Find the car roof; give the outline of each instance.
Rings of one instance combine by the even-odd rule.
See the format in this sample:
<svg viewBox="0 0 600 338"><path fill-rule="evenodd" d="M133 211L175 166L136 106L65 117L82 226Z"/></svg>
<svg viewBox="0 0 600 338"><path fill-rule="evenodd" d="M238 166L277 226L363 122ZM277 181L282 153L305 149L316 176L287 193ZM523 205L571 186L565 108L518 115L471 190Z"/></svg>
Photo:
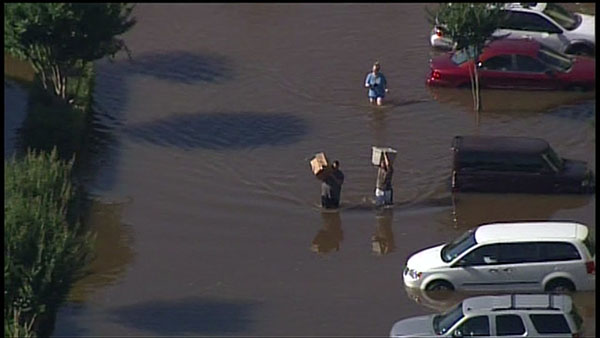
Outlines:
<svg viewBox="0 0 600 338"><path fill-rule="evenodd" d="M518 54L523 55L536 56L541 46L540 42L532 38L500 38L489 43L483 50L481 57L482 61L493 56L501 54Z"/></svg>
<svg viewBox="0 0 600 338"><path fill-rule="evenodd" d="M465 299L462 303L463 313L467 315L477 313L494 311L523 310L557 310L569 313L572 309L572 298L568 295L544 294L504 294L506 295L484 296L478 296Z"/></svg>
<svg viewBox="0 0 600 338"><path fill-rule="evenodd" d="M564 239L572 239L583 240L587 237L589 230L585 225L579 223L571 222L543 221L539 222L534 221L530 222L513 222L485 224L478 227L475 232L475 239L477 243L489 243L513 241L517 242L522 241L536 241Z"/></svg>
<svg viewBox="0 0 600 338"><path fill-rule="evenodd" d="M452 147L460 152L496 152L525 153L529 154L533 153L538 154L547 150L550 146L547 141L539 138L521 137L497 136L483 136L468 135L464 136L455 136Z"/></svg>

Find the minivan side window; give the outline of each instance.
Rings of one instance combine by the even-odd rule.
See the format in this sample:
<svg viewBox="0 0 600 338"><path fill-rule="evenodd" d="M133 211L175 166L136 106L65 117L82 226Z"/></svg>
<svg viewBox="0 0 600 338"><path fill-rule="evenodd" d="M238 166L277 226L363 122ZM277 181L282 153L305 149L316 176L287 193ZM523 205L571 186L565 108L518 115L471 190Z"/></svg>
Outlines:
<svg viewBox="0 0 600 338"><path fill-rule="evenodd" d="M537 332L541 334L570 334L571 331L566 320L562 314L531 314L529 316Z"/></svg>
<svg viewBox="0 0 600 338"><path fill-rule="evenodd" d="M573 244L564 242L539 242L538 245L540 249L540 259L544 261L560 261L577 260L582 259L577 249Z"/></svg>
<svg viewBox="0 0 600 338"><path fill-rule="evenodd" d="M502 264L514 264L539 261L538 256L538 246L533 242L526 242L522 243L508 243L500 244L499 263Z"/></svg>
<svg viewBox="0 0 600 338"><path fill-rule="evenodd" d="M522 320L520 316L516 315L498 315L496 318L496 332L498 336L521 335L525 333L525 327Z"/></svg>
<svg viewBox="0 0 600 338"><path fill-rule="evenodd" d="M463 337L474 336L490 336L489 321L488 316L478 316L470 318L463 323L457 330L461 331Z"/></svg>
<svg viewBox="0 0 600 338"><path fill-rule="evenodd" d="M464 262L463 266L471 266L490 265L499 264L498 255L498 250L499 246L496 244L491 245L487 245L477 248L463 257L460 261Z"/></svg>

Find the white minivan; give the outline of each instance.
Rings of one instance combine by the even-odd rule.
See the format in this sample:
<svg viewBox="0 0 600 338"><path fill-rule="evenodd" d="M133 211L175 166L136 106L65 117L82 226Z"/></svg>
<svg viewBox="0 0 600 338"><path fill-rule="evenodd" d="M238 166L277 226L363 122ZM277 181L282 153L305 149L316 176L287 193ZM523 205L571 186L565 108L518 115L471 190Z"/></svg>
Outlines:
<svg viewBox="0 0 600 338"><path fill-rule="evenodd" d="M418 252L409 257L403 272L405 286L429 291L433 290L508 291L552 291L557 292L595 290L595 244L593 235L585 225L572 222L545 222L497 223L482 225L465 233L448 244L438 245Z"/></svg>

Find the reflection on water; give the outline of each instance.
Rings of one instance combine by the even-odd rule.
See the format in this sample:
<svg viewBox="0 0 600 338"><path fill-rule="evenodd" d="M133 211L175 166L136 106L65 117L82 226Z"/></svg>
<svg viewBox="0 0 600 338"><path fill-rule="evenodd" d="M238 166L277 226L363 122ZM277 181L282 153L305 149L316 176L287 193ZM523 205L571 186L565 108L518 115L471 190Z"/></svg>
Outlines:
<svg viewBox="0 0 600 338"><path fill-rule="evenodd" d="M371 237L372 245L372 251L376 254L381 255L385 255L391 253L395 248L394 236L392 231L393 215L393 208L384 208L376 211L376 225L375 234Z"/></svg>
<svg viewBox="0 0 600 338"><path fill-rule="evenodd" d="M581 207L590 203L591 197L584 195L545 195L523 194L496 194L474 193L455 193L452 195L454 227L459 228L469 229L484 223L517 221L538 220L542 221L551 219L556 212L563 209L572 209Z"/></svg>
<svg viewBox="0 0 600 338"><path fill-rule="evenodd" d="M595 91L585 92L549 91L526 91L504 90L481 90L482 112L490 113L507 114L517 117L523 113L540 112L555 108L562 105L573 105L579 103L585 103L585 106L593 109L594 103L590 100L595 99ZM467 111L471 111L473 107L472 95L470 89L442 88L432 87L428 87L429 91L435 100L441 103L449 103L463 108Z"/></svg>
<svg viewBox="0 0 600 338"><path fill-rule="evenodd" d="M468 298L473 297L487 295L501 295L507 293L499 292L476 292L454 291L440 291L430 292L414 288L405 288L407 296L416 303L423 306L436 313L443 313L451 309L458 304ZM574 304L583 320L583 336L588 337L595 337L595 292L576 292L570 294Z"/></svg>
<svg viewBox="0 0 600 338"><path fill-rule="evenodd" d="M5 76L15 80L21 83L30 83L33 81L35 74L34 70L28 62L21 60L15 58L4 52L4 72Z"/></svg>
<svg viewBox="0 0 600 338"><path fill-rule="evenodd" d="M321 214L323 222L323 226L317 233L312 242L311 251L318 253L327 253L333 251L331 250L339 251L341 243L343 239L343 232L341 226L341 222L340 213L336 211L323 211Z"/></svg>
<svg viewBox="0 0 600 338"><path fill-rule="evenodd" d="M121 222L122 214L126 203L103 203L93 199L87 218L83 222L96 236L94 251L94 259L88 267L86 272L86 276L76 282L71 290L69 297L69 301L76 302L83 302L96 290L116 282L124 273L128 265L133 261L134 255L132 248L133 243L133 239L130 227Z"/></svg>

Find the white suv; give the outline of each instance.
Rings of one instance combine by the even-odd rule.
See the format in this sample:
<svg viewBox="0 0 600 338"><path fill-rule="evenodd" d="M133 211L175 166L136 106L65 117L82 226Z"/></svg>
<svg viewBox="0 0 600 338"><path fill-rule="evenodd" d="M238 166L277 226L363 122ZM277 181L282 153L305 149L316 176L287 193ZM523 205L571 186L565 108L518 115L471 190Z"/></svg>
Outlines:
<svg viewBox="0 0 600 338"><path fill-rule="evenodd" d="M585 225L571 222L519 222L517 223L498 223L483 225L468 231L450 243L440 245L417 252L408 259L403 274L404 283L406 287L428 290L493 290L554 291L559 292L572 291L595 290L595 249L594 238Z"/></svg>
<svg viewBox="0 0 600 338"><path fill-rule="evenodd" d="M583 321L573 304L571 297L567 295L531 294L519 295L483 296L468 298L454 308L441 315L428 315L410 318L398 321L393 325L389 337L442 336L452 337L475 336L564 337L578 337L582 332L582 325Z"/></svg>
<svg viewBox="0 0 600 338"><path fill-rule="evenodd" d="M507 21L492 35L497 37L504 36L512 38L532 38L560 52L571 54L595 55L595 16L578 13L571 13L556 3L535 3L529 5L518 3L505 4L504 10L507 14ZM433 47L448 49L452 49L454 45L451 39L445 36L443 25L437 25L431 30L430 42Z"/></svg>

